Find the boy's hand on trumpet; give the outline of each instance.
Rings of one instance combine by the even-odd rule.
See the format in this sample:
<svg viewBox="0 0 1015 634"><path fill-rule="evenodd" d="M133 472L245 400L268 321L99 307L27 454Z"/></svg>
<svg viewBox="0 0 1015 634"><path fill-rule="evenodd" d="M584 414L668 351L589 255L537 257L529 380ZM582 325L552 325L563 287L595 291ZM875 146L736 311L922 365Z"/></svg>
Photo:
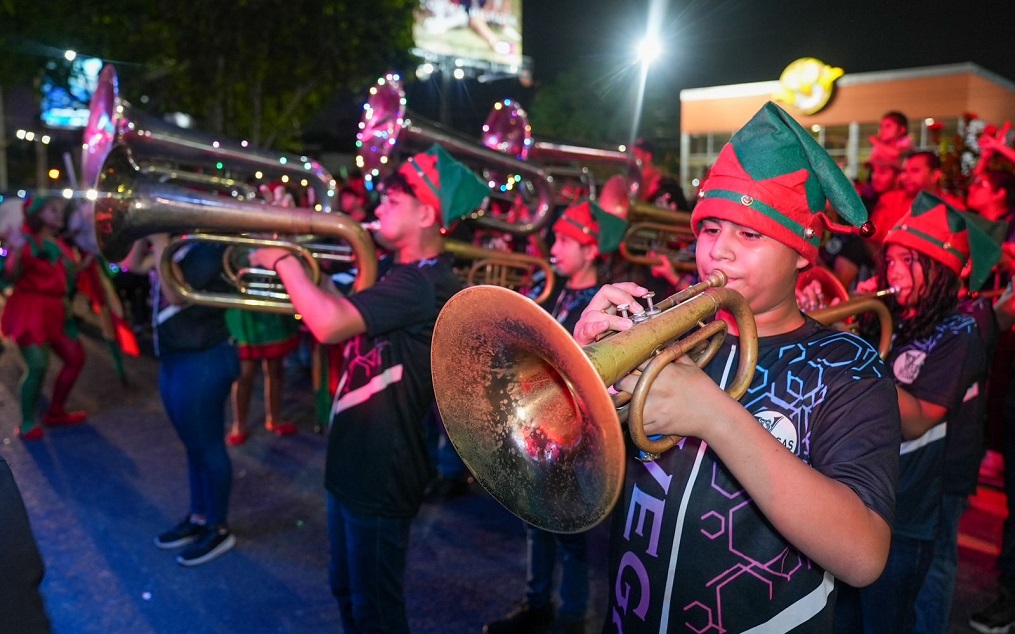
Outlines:
<svg viewBox="0 0 1015 634"><path fill-rule="evenodd" d="M575 326L573 335L578 344L584 346L594 342L601 335L609 331L623 332L633 326L633 321L618 314L618 307L627 306L628 315L644 312L644 307L636 300L647 295L648 290L632 282L622 282L615 284L606 284L595 294Z"/></svg>

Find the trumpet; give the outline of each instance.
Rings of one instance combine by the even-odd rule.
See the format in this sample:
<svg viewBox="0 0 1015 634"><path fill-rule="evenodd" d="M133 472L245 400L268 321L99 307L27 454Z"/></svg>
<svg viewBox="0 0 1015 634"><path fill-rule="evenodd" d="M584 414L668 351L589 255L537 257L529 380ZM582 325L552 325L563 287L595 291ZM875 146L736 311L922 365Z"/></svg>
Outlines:
<svg viewBox="0 0 1015 634"><path fill-rule="evenodd" d="M716 320L684 337L719 310L727 310L735 317L742 347L738 369L728 391L738 399L751 383L757 359L757 329L745 298L725 287L725 276L718 271L704 283L672 296L647 311L650 317L628 329L582 348L548 313L526 297L495 286L474 286L454 295L440 312L433 332L431 365L437 404L452 443L474 475L504 507L527 522L550 531L569 533L584 531L603 520L619 499L625 471L625 452L620 413L606 388L648 360L626 411L632 439L644 452L659 453L675 445L677 438L649 441L644 433L641 409L655 375L669 362L686 353L702 366L716 354L727 329L726 321Z"/></svg>
<svg viewBox="0 0 1015 634"><path fill-rule="evenodd" d="M890 350L894 325L890 310L880 299L897 292L897 288L893 287L868 294L850 295L840 280L828 269L817 266L813 266L800 273L797 279L796 290L801 291L814 284L818 285L817 297L821 303L815 307L804 307L803 312L825 326L847 321L854 322L853 318L863 313L873 312L880 326L880 332L877 348L880 359L885 360ZM851 331L855 332L855 327L850 327Z"/></svg>
<svg viewBox="0 0 1015 634"><path fill-rule="evenodd" d="M689 217L685 226L682 220L673 224L644 221L631 223L626 232L619 247L619 251L624 259L633 263L648 266L652 266L658 263L661 257L669 261L674 270L684 272L693 272L697 270L694 253L692 247L695 237L690 228L689 218L690 214L685 214ZM676 214L684 214L687 212L669 212Z"/></svg>

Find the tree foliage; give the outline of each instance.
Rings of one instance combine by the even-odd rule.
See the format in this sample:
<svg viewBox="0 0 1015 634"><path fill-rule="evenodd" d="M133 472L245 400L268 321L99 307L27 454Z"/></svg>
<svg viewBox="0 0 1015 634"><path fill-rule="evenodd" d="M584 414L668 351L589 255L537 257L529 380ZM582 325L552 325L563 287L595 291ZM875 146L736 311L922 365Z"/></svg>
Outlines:
<svg viewBox="0 0 1015 634"><path fill-rule="evenodd" d="M87 3L65 0L30 3L25 0L0 0L0 51L0 85L26 82L42 67L43 59L69 49L101 58L117 66L121 94L141 109L156 114L179 111L197 118L199 127L235 138L246 138L258 146L293 147L305 123L342 89L361 92L382 73L406 65L412 41L412 12L419 0L237 0L230 2L199 2L192 0L93 0Z"/></svg>

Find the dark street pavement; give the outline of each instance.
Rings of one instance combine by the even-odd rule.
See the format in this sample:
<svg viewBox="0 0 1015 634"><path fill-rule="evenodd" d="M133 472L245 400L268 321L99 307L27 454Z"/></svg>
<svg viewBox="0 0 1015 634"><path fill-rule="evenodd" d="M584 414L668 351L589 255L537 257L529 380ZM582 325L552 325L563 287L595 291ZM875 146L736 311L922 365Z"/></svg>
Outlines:
<svg viewBox="0 0 1015 634"><path fill-rule="evenodd" d="M149 356L125 359L128 386L118 380L106 343L91 336L84 337L89 360L69 405L90 412L90 421L78 427L49 429L42 441L26 444L13 435L20 416L15 392L20 374L19 355L9 343L0 357L0 453L11 465L21 491L47 568L42 590L55 633L340 632L341 626L326 581L327 550L322 481L325 439L314 430L309 371L297 364L288 367L284 416L300 426L299 435L277 438L253 422L264 415L258 394L252 408L252 436L245 445L230 449L235 475L230 524L239 541L233 551L205 565L187 570L174 563L173 554L153 547L152 538L184 516L187 500L184 452L161 408L156 385L157 362ZM410 623L414 633L479 633L483 623L507 612L520 597L525 571L523 525L477 487L471 494L424 507L414 524L406 582ZM983 488L963 520L961 562L952 633L972 632L965 624L969 613L992 599L994 574L992 564L999 543L1004 498L997 490ZM599 631L607 587L605 576L606 522L591 532L592 596L588 632Z"/></svg>

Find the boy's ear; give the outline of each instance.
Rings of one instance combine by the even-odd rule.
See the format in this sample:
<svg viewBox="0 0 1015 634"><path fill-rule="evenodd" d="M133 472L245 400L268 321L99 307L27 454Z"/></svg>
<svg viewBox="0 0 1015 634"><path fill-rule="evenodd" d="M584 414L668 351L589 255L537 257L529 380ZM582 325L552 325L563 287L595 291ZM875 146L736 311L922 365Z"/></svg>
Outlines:
<svg viewBox="0 0 1015 634"><path fill-rule="evenodd" d="M808 260L801 255L797 256L796 268L798 272L802 270L811 264Z"/></svg>
<svg viewBox="0 0 1015 634"><path fill-rule="evenodd" d="M441 226L441 215L433 205L423 203L420 221L421 227L428 228L434 225Z"/></svg>

